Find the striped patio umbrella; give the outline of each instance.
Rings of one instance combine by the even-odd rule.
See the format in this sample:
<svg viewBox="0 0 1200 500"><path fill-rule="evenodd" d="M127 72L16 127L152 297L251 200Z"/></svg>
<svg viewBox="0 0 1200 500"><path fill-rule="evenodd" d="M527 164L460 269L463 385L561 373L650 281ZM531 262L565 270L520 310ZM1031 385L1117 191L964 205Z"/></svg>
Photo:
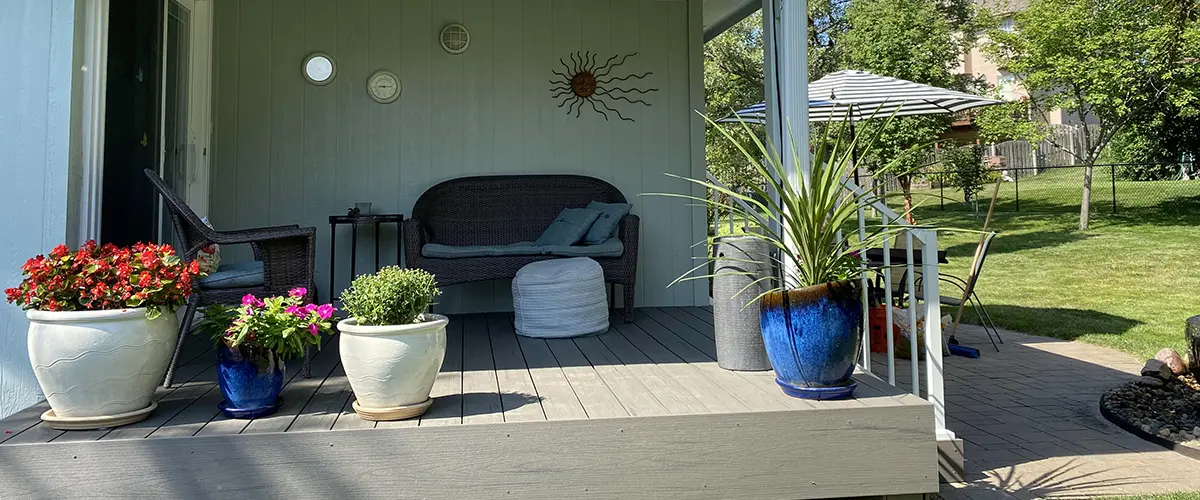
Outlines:
<svg viewBox="0 0 1200 500"><path fill-rule="evenodd" d="M926 115L955 113L972 108L997 104L1002 101L856 70L845 70L831 73L809 85L809 121L840 121L849 116L851 123L876 117ZM759 103L738 111L734 115L717 120L723 123L736 123L740 119L749 123L764 124L766 119L766 103Z"/></svg>

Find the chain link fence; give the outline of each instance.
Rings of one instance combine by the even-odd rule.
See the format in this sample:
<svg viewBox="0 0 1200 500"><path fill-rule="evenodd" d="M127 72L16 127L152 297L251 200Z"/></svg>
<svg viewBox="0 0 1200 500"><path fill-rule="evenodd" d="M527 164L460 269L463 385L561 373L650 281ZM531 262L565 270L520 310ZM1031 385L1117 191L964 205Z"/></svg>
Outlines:
<svg viewBox="0 0 1200 500"><path fill-rule="evenodd" d="M946 211L986 211L995 181L1002 178L996 201L996 212L1060 213L1080 211L1085 168L1076 164L1038 167L1013 167L988 169L992 180L972 199L956 186L952 175L945 171L927 170L913 179L912 196L914 205L926 209ZM1184 215L1200 215L1200 163L1156 164L1125 164L1094 165L1092 173L1091 214L1154 213L1173 216ZM891 179L885 185L889 204L899 207L903 202L898 181Z"/></svg>

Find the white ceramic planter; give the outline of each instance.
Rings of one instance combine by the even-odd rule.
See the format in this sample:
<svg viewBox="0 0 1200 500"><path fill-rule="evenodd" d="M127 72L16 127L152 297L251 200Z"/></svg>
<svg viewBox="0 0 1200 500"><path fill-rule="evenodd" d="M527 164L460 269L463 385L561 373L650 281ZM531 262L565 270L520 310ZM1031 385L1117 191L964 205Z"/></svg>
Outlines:
<svg viewBox="0 0 1200 500"><path fill-rule="evenodd" d="M427 402L446 352L446 327L448 320L444 315L425 314L421 323L387 326L359 326L354 318L339 321L340 341L339 348L343 367L356 399L358 407L374 409L391 409L421 405Z"/></svg>
<svg viewBox="0 0 1200 500"><path fill-rule="evenodd" d="M117 415L145 409L150 406L153 394L162 381L176 344L178 323L174 312L164 313L152 321L146 319L144 307L131 309L69 312L27 311L29 321L28 350L36 378L56 417L71 419Z"/></svg>

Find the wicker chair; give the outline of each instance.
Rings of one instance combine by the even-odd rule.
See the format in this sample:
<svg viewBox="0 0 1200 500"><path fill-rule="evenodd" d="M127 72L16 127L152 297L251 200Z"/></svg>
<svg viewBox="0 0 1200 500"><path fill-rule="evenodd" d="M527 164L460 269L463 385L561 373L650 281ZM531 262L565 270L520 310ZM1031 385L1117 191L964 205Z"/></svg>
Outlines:
<svg viewBox="0 0 1200 500"><path fill-rule="evenodd" d="M442 286L496 279L511 279L521 267L533 262L557 258L549 255L496 256L443 259L422 257L421 250L425 244L434 243L457 246L476 245L503 245L536 239L564 208L582 208L592 201L607 203L626 203L626 197L612 185L596 178L574 175L500 175L467 177L442 182L426 190L415 203L412 217L403 223L404 249L407 267L423 269L435 275ZM622 285L625 321L632 321L638 253L639 217L630 213L621 220L617 235L625 249L620 257L593 259L603 267L605 282Z"/></svg>
<svg viewBox="0 0 1200 500"><path fill-rule="evenodd" d="M198 308L215 304L239 304L242 296L249 293L260 297L284 294L294 287L305 287L308 291L307 300L316 301L315 268L315 249L316 229L312 227L302 228L292 225L229 231L217 231L207 226L154 171L146 169L144 173L165 201L182 248L180 252L182 260L191 262L201 249L212 244L226 245L250 244L256 260L263 263L263 279L261 285L226 288L207 285L202 280L188 299L179 332L179 339L164 381L164 387L170 387L184 343ZM310 376L310 357L306 351L303 372L304 377Z"/></svg>

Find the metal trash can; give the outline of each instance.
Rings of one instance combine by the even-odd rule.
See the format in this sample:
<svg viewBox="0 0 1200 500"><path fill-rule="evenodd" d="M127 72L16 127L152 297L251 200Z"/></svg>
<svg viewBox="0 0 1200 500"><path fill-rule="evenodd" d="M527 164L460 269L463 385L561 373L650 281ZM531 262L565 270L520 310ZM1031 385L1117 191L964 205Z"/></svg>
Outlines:
<svg viewBox="0 0 1200 500"><path fill-rule="evenodd" d="M712 300L716 350L718 364L721 368L738 371L763 371L773 369L764 347L760 326L760 309L757 303L746 305L768 288L767 282L761 282L750 288L745 288L755 280L773 271L769 258L770 246L758 238L742 236L727 236L716 239L714 251L715 255ZM749 275L732 274L744 272Z"/></svg>

